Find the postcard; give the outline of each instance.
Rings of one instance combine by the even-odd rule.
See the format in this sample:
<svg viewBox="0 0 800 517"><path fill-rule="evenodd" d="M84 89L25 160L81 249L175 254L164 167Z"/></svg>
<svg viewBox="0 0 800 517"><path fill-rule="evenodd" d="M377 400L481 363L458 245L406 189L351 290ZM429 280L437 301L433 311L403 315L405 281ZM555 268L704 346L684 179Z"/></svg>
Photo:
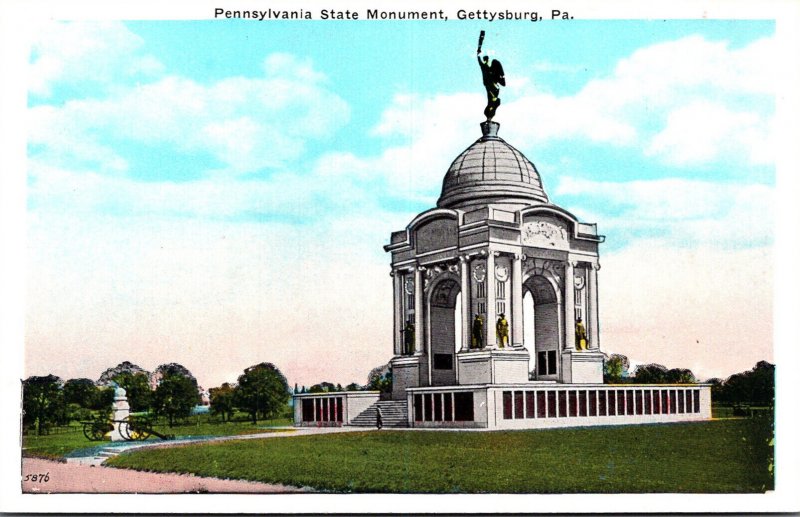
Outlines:
<svg viewBox="0 0 800 517"><path fill-rule="evenodd" d="M3 264L3 511L37 512L276 512L281 513L797 511L798 449L792 441L795 420L797 279L798 11L791 1L766 4L525 2L289 2L217 1L115 5L10 2L3 7Z"/></svg>

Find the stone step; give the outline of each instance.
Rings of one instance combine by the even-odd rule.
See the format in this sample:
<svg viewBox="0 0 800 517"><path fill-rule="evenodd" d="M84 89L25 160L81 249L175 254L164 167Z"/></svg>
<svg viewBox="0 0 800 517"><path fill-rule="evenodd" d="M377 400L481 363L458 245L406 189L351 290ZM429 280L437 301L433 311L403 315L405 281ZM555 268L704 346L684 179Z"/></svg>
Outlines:
<svg viewBox="0 0 800 517"><path fill-rule="evenodd" d="M375 403L358 415L351 421L350 425L362 427L375 427L377 424L377 407L381 409L383 427L407 427L407 405L405 401L380 401Z"/></svg>

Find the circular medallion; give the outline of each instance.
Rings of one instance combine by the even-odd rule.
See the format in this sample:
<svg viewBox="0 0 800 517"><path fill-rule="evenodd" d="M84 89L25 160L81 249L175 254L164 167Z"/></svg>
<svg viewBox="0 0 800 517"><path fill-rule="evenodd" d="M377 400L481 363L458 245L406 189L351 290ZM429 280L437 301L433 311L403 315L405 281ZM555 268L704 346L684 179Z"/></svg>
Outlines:
<svg viewBox="0 0 800 517"><path fill-rule="evenodd" d="M405 283L405 292L408 294L413 294L414 290L414 284L412 279L407 279Z"/></svg>
<svg viewBox="0 0 800 517"><path fill-rule="evenodd" d="M475 281L479 282L483 282L486 277L486 267L482 264L477 264L473 269L473 277Z"/></svg>
<svg viewBox="0 0 800 517"><path fill-rule="evenodd" d="M505 282L508 279L509 275L508 268L505 266L496 266L495 269L495 275L497 280L501 282Z"/></svg>

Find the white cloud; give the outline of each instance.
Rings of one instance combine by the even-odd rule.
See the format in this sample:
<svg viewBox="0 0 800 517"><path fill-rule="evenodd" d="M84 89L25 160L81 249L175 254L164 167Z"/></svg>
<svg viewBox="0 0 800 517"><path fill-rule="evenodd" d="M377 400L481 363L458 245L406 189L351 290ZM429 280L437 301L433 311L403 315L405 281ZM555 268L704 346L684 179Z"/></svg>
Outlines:
<svg viewBox="0 0 800 517"><path fill-rule="evenodd" d="M743 153L747 156L750 163L769 163L773 154L770 144L771 132L767 125L769 121L762 119L756 112L735 112L720 104L698 101L672 111L667 118L666 127L651 140L650 144L645 150L645 154L658 156L668 163L680 165L714 162L726 155L739 155Z"/></svg>
<svg viewBox="0 0 800 517"><path fill-rule="evenodd" d="M76 23L48 21L37 26L37 39L32 46L32 61L28 71L29 90L34 94L49 96L55 82L67 83L90 82L107 85L117 81L122 77L133 76L151 77L162 72L163 66L156 58L138 53L144 42L119 21L87 22Z"/></svg>
<svg viewBox="0 0 800 517"><path fill-rule="evenodd" d="M621 146L638 146L677 165L703 163L730 156L736 159L742 157L754 164L774 163L771 149L773 108L769 107L758 108L749 102L757 98L761 105L770 106L775 90L775 78L779 70L772 38L760 39L742 48L732 49L726 41L709 41L697 35L678 40L661 43L640 49L618 63L610 77L590 81L576 95L560 97L525 88L518 97L500 108L499 117L509 120L522 141L531 141L538 145L552 139L585 138L591 141Z"/></svg>
<svg viewBox="0 0 800 517"><path fill-rule="evenodd" d="M97 213L130 214L142 216L170 217L175 216L205 219L273 219L306 223L322 216L329 224L342 214L357 215L372 213L381 209L371 190L373 184L345 174L334 174L329 167L337 167L338 160L322 160L314 169L297 173L283 172L274 174L267 179L240 179L221 177L184 182L139 182L123 176L114 177L84 170L72 171L32 162L30 168L29 200L35 211L53 217L63 214L90 216Z"/></svg>
<svg viewBox="0 0 800 517"><path fill-rule="evenodd" d="M606 231L610 229L622 233L640 231L660 234L661 241L677 245L717 245L726 248L768 244L772 242L774 191L773 187L757 184L725 184L706 181L679 179L646 180L626 182L602 182L562 177L555 194L566 196L575 196L588 206L602 206L603 212L592 214Z"/></svg>
<svg viewBox="0 0 800 517"><path fill-rule="evenodd" d="M775 62L770 51L775 42L770 38L758 40L740 49L731 49L727 42L708 41L698 35L646 47L621 60L610 77L590 81L573 96L558 96L536 90L530 77L520 77L516 90L510 88L500 93L503 100L496 119L501 125L501 136L513 145L529 152L538 150L550 142L584 140L620 147L630 147L646 156L656 157L671 165L682 166L716 163L744 165L768 165L773 163L773 116L770 97L774 92ZM387 140L387 147L379 156L363 159L364 166L386 174L392 189L405 196L434 201L423 193L435 191L450 163L465 146L480 136L477 127L485 100L481 95L463 93L427 96L399 93L383 112L372 133ZM760 105L748 104L750 98L758 98ZM659 197L650 200L658 204L662 202Z"/></svg>
<svg viewBox="0 0 800 517"><path fill-rule="evenodd" d="M199 155L205 151L221 162L226 172L235 174L282 166L302 153L307 139L323 137L346 123L349 117L349 107L343 99L325 87L323 74L315 73L310 64L282 54L267 58L266 69L281 76L270 75L255 79L236 77L205 85L184 77L170 76L133 88L118 90L106 99L71 101L61 107L39 106L30 109L30 143L42 146L35 154L62 164L64 158L76 159L103 172L125 171L127 165L122 155L127 144L119 145L115 152L101 142L116 138L131 144L170 144L179 150Z"/></svg>

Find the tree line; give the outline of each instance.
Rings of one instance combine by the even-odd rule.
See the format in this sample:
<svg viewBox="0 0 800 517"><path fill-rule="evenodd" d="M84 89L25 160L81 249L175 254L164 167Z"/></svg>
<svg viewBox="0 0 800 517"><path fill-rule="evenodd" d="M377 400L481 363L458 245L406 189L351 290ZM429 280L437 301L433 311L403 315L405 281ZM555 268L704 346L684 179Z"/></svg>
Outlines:
<svg viewBox="0 0 800 517"><path fill-rule="evenodd" d="M726 379L712 378L704 382L712 385L712 401L719 404L740 405L744 404L770 407L774 406L775 389L774 385L775 365L765 361L759 361L752 369L734 374ZM647 384L690 384L699 382L691 370L682 368L669 369L659 364L638 365L631 373L628 357L620 354L613 354L605 358L603 372L605 383L619 384L624 383Z"/></svg>
<svg viewBox="0 0 800 517"><path fill-rule="evenodd" d="M258 419L269 419L280 415L286 408L290 394L287 380L277 367L271 363L263 362L245 369L243 374L238 377L236 384L224 383L219 387L210 389L211 414L221 417L223 421L230 421L237 410L247 413L252 423L256 424Z"/></svg>
<svg viewBox="0 0 800 517"><path fill-rule="evenodd" d="M310 393L323 393L353 391L378 391L389 394L392 390L392 373L390 363L386 363L371 370L368 376L367 383L363 385L353 382L343 387L340 383L335 384L325 381L313 385L308 388L295 384L293 392L297 394Z"/></svg>
<svg viewBox="0 0 800 517"><path fill-rule="evenodd" d="M181 368L163 368L157 385L153 390L148 375L139 372L123 371L107 379L107 384L99 384L87 378L70 379L65 381L54 375L28 377L22 382L23 400L23 430L44 434L54 425L65 425L72 421L80 421L109 417L114 396L114 386L118 385L125 389L131 411L136 413L147 412L166 419L171 427L180 419L189 416L200 400L197 382L188 370Z"/></svg>

